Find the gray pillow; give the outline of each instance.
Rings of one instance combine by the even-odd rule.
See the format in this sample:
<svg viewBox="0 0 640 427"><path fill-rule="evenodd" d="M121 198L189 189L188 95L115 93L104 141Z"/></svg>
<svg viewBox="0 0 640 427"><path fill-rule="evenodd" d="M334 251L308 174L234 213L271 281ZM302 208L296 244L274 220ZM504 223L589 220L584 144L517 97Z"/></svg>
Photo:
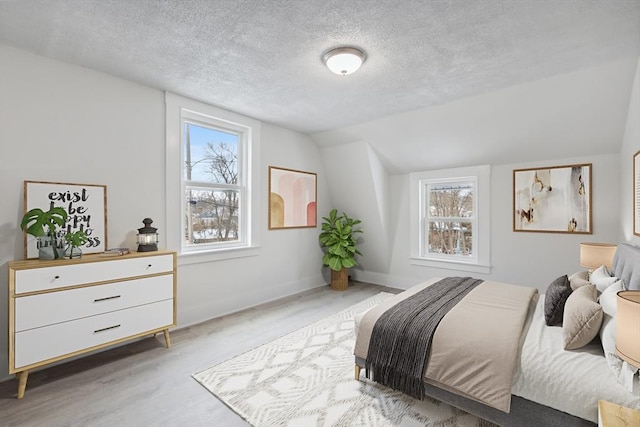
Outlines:
<svg viewBox="0 0 640 427"><path fill-rule="evenodd" d="M590 284L589 279L589 272L586 270L574 273L568 277L570 284L571 289L574 291L579 287Z"/></svg>
<svg viewBox="0 0 640 427"><path fill-rule="evenodd" d="M547 326L553 326L561 324L563 319L564 309L566 301L572 291L568 277L565 275L558 278L551 283L547 289L545 295L544 311L545 315L545 321Z"/></svg>
<svg viewBox="0 0 640 427"><path fill-rule="evenodd" d="M579 288L567 299L565 309L563 323L563 345L565 350L573 350L578 349L588 344L599 333L603 318L603 311L601 306L596 302L598 295L595 285L587 285Z"/></svg>

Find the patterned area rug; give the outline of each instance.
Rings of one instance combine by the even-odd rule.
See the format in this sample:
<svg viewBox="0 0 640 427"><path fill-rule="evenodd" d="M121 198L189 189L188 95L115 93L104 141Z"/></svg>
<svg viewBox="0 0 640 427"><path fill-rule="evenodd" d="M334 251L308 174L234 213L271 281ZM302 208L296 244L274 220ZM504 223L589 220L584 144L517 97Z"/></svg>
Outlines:
<svg viewBox="0 0 640 427"><path fill-rule="evenodd" d="M392 294L381 293L358 304L276 340L193 375L195 379L248 422L257 427L277 426L298 427L323 426L401 426L405 427L432 426L489 426L494 425L458 409L429 398L419 401L365 379L363 370L360 381L354 380L354 316L377 304Z"/></svg>

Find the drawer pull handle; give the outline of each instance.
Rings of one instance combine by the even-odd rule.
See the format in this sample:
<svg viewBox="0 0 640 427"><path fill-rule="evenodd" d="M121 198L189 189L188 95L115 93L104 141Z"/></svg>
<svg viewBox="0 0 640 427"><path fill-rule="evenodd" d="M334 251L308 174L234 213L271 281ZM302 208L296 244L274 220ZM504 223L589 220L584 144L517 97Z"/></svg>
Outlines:
<svg viewBox="0 0 640 427"><path fill-rule="evenodd" d="M110 300L115 299L117 299L121 297L121 295L116 295L114 296L106 297L102 298L94 299L94 302L98 302Z"/></svg>
<svg viewBox="0 0 640 427"><path fill-rule="evenodd" d="M147 268L151 268L152 266L152 264L148 264Z"/></svg>
<svg viewBox="0 0 640 427"><path fill-rule="evenodd" d="M61 276L58 275L54 276L54 279L59 279L60 277Z"/></svg>
<svg viewBox="0 0 640 427"><path fill-rule="evenodd" d="M100 329L94 331L94 333L104 332L105 331L115 329L120 327L121 325L119 324L117 325L116 325Z"/></svg>

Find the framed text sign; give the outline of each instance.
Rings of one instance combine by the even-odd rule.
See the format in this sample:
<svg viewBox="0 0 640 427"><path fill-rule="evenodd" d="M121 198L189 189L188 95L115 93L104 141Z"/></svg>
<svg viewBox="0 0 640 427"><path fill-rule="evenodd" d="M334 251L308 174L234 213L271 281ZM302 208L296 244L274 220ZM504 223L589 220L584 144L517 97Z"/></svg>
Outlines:
<svg viewBox="0 0 640 427"><path fill-rule="evenodd" d="M640 236L640 150L634 154L633 159L633 190L634 194L633 203L634 214L633 218L633 227L635 235Z"/></svg>
<svg viewBox="0 0 640 427"><path fill-rule="evenodd" d="M578 164L574 165L544 167L532 169L521 169L513 171L513 231L588 234L592 234L592 197L591 164Z"/></svg>
<svg viewBox="0 0 640 427"><path fill-rule="evenodd" d="M269 209L268 213L269 229L298 228L316 227L317 221L316 208L317 186L317 175L313 173L269 166Z"/></svg>
<svg viewBox="0 0 640 427"><path fill-rule="evenodd" d="M67 221L64 229L58 231L63 233L81 230L87 234L88 239L81 251L86 254L104 252L107 247L107 190L105 185L62 183L31 181L24 181L24 213L36 207L46 211L53 207L59 207L64 208L68 215ZM38 251L35 237L25 234L25 258L38 258Z"/></svg>

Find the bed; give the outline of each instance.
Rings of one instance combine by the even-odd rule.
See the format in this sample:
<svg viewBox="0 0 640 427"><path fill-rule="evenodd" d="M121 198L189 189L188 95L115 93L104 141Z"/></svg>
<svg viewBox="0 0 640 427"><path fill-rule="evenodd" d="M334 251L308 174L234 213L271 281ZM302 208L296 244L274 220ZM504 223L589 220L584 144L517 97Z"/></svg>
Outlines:
<svg viewBox="0 0 640 427"><path fill-rule="evenodd" d="M424 394L500 425L511 426L592 426L598 422L597 401L602 399L640 410L640 393L638 389L638 374L633 378L636 388L631 392L618 382L604 356L602 345L598 338L578 350L570 351L563 349L562 328L546 326L544 314L544 295L538 296L534 293L529 300L526 316L522 320L521 333L517 343L517 353L509 390L509 403L506 411L492 402L489 403L426 376L423 379ZM611 274L623 280L626 289L640 290L640 249L627 244L620 244L616 253ZM375 310L382 312L408 296L402 294L414 294L421 291L412 288L382 303L385 307L378 307L356 317L356 345L354 350L356 367L356 379L360 378L360 370L367 366L366 362L368 339L363 339L359 333L362 323L367 321L367 316L376 318ZM439 281L435 279L417 287L421 289ZM476 369L468 378L473 378L480 371ZM470 346L463 342L454 345Z"/></svg>

